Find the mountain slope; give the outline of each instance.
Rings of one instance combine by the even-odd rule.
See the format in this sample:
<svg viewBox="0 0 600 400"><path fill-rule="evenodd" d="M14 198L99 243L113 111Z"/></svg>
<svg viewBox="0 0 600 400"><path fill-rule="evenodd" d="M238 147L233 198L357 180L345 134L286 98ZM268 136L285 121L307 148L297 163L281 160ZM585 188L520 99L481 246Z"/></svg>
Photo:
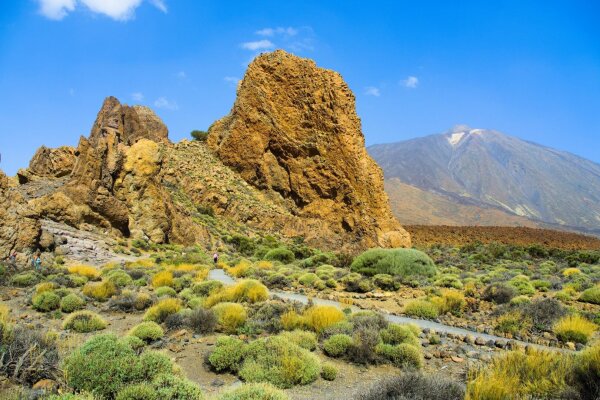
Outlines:
<svg viewBox="0 0 600 400"><path fill-rule="evenodd" d="M501 210L512 217L519 216L549 224L593 232L600 231L600 165L566 152L556 150L490 130L476 129L460 126L444 134L433 135L397 143L371 146L369 152L382 168L389 186L393 186L392 178L430 193L435 193L460 204ZM503 217L499 217L498 225L502 224ZM438 211L443 215L450 209Z"/></svg>

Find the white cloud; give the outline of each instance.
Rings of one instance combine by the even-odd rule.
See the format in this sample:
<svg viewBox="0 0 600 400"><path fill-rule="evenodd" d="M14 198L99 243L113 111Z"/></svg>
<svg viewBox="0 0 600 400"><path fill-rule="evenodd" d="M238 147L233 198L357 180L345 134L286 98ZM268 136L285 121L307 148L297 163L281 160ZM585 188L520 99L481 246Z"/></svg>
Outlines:
<svg viewBox="0 0 600 400"><path fill-rule="evenodd" d="M270 37L275 35L279 35L294 36L298 33L298 29L291 27L283 28L285 27L279 27L275 28L266 28L259 30L255 32L257 35L264 36L268 36Z"/></svg>
<svg viewBox="0 0 600 400"><path fill-rule="evenodd" d="M150 3L164 13L166 13L168 12L168 8L167 7L164 0L150 0Z"/></svg>
<svg viewBox="0 0 600 400"><path fill-rule="evenodd" d="M419 84L419 80L417 77L413 76L410 76L400 82L401 84L402 85L408 88L417 88L418 84Z"/></svg>
<svg viewBox="0 0 600 400"><path fill-rule="evenodd" d="M132 99L137 102L141 102L144 100L144 96L143 93L139 92L135 92L131 94Z"/></svg>
<svg viewBox="0 0 600 400"><path fill-rule="evenodd" d="M83 4L93 13L102 14L118 21L125 21L134 17L136 9L142 4L143 0L37 0L40 7L39 12L48 18L56 20L60 20L66 16L69 12L73 12L77 6ZM167 13L167 8L164 0L148 0L150 3L163 12Z"/></svg>
<svg viewBox="0 0 600 400"><path fill-rule="evenodd" d="M142 0L81 0L81 2L87 6L92 12L96 13L103 14L113 19L123 21L131 19L134 16L135 10L142 2Z"/></svg>
<svg viewBox="0 0 600 400"><path fill-rule="evenodd" d="M182 79L186 79L187 77L187 75L185 71L180 71L176 74L177 78Z"/></svg>
<svg viewBox="0 0 600 400"><path fill-rule="evenodd" d="M371 86L369 86L365 88L365 94L371 96L379 97L381 95L380 90L379 88Z"/></svg>
<svg viewBox="0 0 600 400"><path fill-rule="evenodd" d="M46 17L50 19L56 20L60 20L66 16L67 14L75 9L76 1L74 0L38 0L39 4L39 12Z"/></svg>
<svg viewBox="0 0 600 400"><path fill-rule="evenodd" d="M265 40L254 41L242 43L241 46L242 48L253 51L271 49L276 46L269 40L263 39Z"/></svg>
<svg viewBox="0 0 600 400"><path fill-rule="evenodd" d="M170 110L178 110L179 108L176 102L168 100L168 99L164 97L160 97L154 102L154 106L158 108L162 108Z"/></svg>
<svg viewBox="0 0 600 400"><path fill-rule="evenodd" d="M238 85L239 81L240 82L239 78L231 76L226 76L225 78L224 76L224 81L230 84L234 85Z"/></svg>

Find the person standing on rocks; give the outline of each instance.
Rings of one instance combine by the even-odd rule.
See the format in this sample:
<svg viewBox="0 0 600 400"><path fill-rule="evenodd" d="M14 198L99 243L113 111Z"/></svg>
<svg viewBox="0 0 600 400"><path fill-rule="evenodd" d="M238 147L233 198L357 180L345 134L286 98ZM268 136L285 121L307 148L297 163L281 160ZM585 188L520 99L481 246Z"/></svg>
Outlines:
<svg viewBox="0 0 600 400"><path fill-rule="evenodd" d="M42 265L41 258L41 254L39 250L35 253L35 254L32 261L33 266L36 272L37 271L41 271L41 263Z"/></svg>

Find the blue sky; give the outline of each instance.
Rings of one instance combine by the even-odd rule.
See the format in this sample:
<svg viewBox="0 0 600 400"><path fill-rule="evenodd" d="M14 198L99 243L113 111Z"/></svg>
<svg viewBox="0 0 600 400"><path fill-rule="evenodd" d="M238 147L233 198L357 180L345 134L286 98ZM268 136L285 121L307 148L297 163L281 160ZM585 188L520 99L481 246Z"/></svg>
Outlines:
<svg viewBox="0 0 600 400"><path fill-rule="evenodd" d="M496 130L567 151L600 162L600 5L598 1L397 1L366 1L241 2L170 0L3 0L0 16L0 167L10 175L26 165L38 146L76 145L80 135L87 135L104 97L112 94L127 104L145 104L153 107L169 127L171 140L177 141L188 136L192 129L206 129L213 121L228 113L235 98L236 80L242 77L248 61L261 51L281 48L316 60L320 66L339 71L356 94L358 110L368 144L396 141L445 131L457 123Z"/></svg>

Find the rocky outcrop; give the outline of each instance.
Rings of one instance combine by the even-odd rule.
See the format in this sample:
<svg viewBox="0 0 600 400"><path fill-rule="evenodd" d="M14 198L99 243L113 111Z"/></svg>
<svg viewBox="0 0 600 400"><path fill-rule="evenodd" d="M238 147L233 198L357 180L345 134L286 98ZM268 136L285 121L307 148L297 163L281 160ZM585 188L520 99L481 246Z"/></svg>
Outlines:
<svg viewBox="0 0 600 400"><path fill-rule="evenodd" d="M28 170L32 174L43 177L54 177L58 178L69 175L73 169L76 160L75 149L68 146L64 146L54 149L41 146L36 152L30 162Z"/></svg>
<svg viewBox="0 0 600 400"><path fill-rule="evenodd" d="M5 257L14 251L21 253L36 246L41 234L40 224L36 214L30 209L24 199L18 191L9 184L9 178L0 170L0 259Z"/></svg>
<svg viewBox="0 0 600 400"><path fill-rule="evenodd" d="M280 50L257 57L250 65L238 90L238 96L230 114L217 122L210 129L208 143L221 160L240 174L248 183L285 203L286 208L299 217L324 221L325 227L320 236L332 235L338 238L338 243L356 248L410 246L410 237L391 213L383 185L382 171L366 153L360 120L356 114L354 95L339 74L317 67L313 61L300 58Z"/></svg>
<svg viewBox="0 0 600 400"><path fill-rule="evenodd" d="M159 118L148 107L122 105L115 97L109 97L104 102L91 131L89 138L81 138L76 151L78 155L69 180L62 188L47 196L32 201L36 210L43 218L63 222L75 227L95 229L119 235L144 238L157 243L164 243L172 240L182 243L193 243L204 234L201 228L192 224L191 219L183 215L161 183L160 173L162 166L164 146L169 145L168 130Z"/></svg>

